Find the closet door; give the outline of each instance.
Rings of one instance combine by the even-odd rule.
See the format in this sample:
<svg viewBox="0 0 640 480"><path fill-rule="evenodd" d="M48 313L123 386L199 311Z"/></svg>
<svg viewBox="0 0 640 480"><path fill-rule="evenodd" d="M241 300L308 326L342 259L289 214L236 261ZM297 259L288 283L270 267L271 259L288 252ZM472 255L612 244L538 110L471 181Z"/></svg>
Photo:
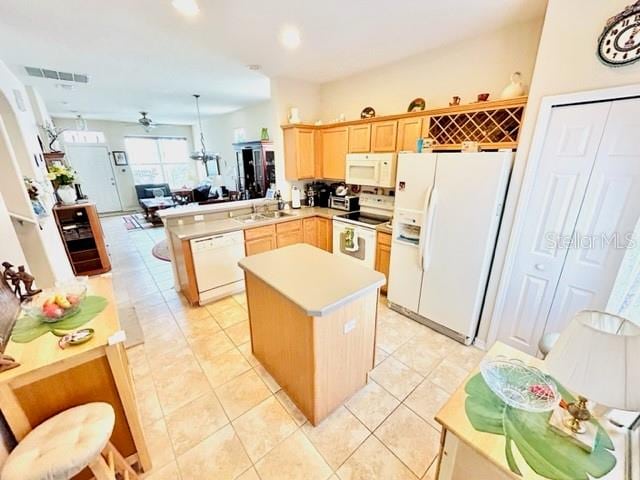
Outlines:
<svg viewBox="0 0 640 480"><path fill-rule="evenodd" d="M524 218L517 244L510 254L514 259L507 285L507 295L501 311L497 312L500 323L498 339L531 354L537 353L537 343L544 330L547 318L564 263L567 251L554 241L559 238L570 238L573 233L612 102L554 108L549 124L537 171L528 171L526 175L533 175L535 179L529 201L524 205L520 205L516 215Z"/></svg>
<svg viewBox="0 0 640 480"><path fill-rule="evenodd" d="M574 237L576 244L569 249L546 326L546 332L561 332L577 312L583 309L605 309L613 285L626 250L625 246L635 227L640 215L640 98L613 102L606 127L576 226Z"/></svg>

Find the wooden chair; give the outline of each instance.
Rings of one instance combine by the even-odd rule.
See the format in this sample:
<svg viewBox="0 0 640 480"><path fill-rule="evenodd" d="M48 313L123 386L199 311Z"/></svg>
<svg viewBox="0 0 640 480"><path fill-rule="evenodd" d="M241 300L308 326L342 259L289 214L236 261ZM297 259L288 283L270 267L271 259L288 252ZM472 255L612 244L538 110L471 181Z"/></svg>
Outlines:
<svg viewBox="0 0 640 480"><path fill-rule="evenodd" d="M119 478L126 480L135 480L140 478L109 440L115 423L115 414L111 405L99 401L78 406L64 411L47 420L28 433L10 454L3 467L0 477L4 480L14 480L69 479L88 467L97 480L115 480Z"/></svg>

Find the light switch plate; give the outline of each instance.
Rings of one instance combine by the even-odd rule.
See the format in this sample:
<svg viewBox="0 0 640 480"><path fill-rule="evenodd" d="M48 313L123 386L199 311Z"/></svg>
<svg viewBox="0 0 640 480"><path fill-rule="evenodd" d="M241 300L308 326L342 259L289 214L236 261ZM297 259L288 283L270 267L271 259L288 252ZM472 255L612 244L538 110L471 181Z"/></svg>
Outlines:
<svg viewBox="0 0 640 480"><path fill-rule="evenodd" d="M346 334L347 334L354 330L356 326L356 319L352 319L345 323L343 327L343 333Z"/></svg>

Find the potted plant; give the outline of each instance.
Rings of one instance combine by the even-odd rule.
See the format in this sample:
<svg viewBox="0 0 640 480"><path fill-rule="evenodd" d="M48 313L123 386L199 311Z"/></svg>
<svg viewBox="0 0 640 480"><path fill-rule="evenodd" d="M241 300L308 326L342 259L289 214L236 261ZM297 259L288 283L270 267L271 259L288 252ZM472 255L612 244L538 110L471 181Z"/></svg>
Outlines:
<svg viewBox="0 0 640 480"><path fill-rule="evenodd" d="M57 196L62 204L67 205L74 204L76 200L76 193L73 187L76 173L68 167L63 165L52 165L49 169L48 177L51 181L56 191Z"/></svg>

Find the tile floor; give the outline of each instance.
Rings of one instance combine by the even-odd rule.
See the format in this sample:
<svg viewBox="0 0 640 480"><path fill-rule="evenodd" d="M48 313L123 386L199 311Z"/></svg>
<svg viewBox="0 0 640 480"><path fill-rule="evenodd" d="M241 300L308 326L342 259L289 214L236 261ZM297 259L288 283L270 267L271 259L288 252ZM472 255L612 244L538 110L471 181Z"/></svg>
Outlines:
<svg viewBox="0 0 640 480"><path fill-rule="evenodd" d="M161 229L127 231L120 216L102 219L112 259L114 287L120 307L135 307L146 343L128 350L143 424L154 467L144 478L149 480L274 479L282 480L343 479L361 480L388 479L434 479L440 429L432 416L482 357L482 352L459 344L390 310L381 302L377 337L376 368L370 373L370 383L314 429L251 354L245 295L237 295L204 307L192 308L174 291L170 264L156 259L151 255L152 246L165 235Z"/></svg>

